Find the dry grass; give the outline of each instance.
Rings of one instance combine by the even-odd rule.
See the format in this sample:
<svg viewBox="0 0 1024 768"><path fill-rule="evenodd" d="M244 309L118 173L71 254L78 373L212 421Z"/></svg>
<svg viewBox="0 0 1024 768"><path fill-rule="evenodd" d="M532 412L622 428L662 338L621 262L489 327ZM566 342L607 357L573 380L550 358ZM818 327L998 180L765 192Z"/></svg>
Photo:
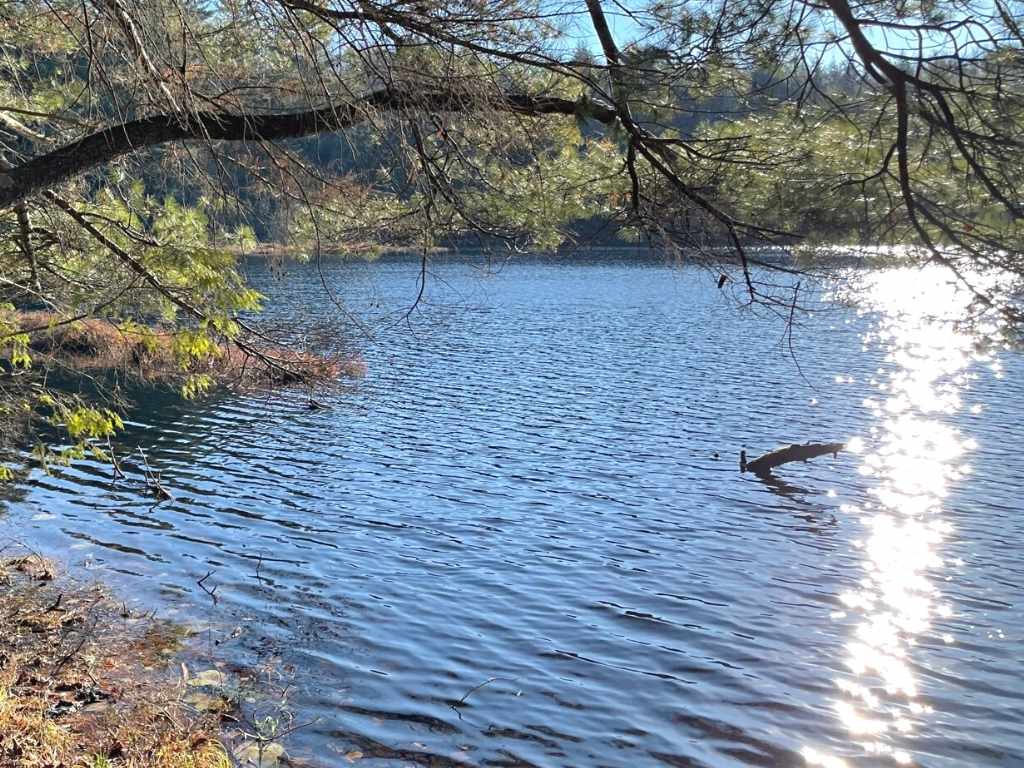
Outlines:
<svg viewBox="0 0 1024 768"><path fill-rule="evenodd" d="M361 359L336 356L320 356L279 346L261 345L252 355L233 344L221 344L216 355L183 369L175 358L172 333L159 327L143 328L122 327L103 319L87 319L65 322L55 313L40 311L18 313L19 326L30 333L30 347L33 354L82 372L116 371L141 381L175 384L193 374L206 374L220 385L269 386L332 381L342 376L359 376L366 370Z"/></svg>
<svg viewBox="0 0 1024 768"><path fill-rule="evenodd" d="M213 714L194 710L184 701L187 685L165 672L181 641L181 633L164 631L151 620L130 617L100 586L85 586L57 578L53 566L35 555L0 560L0 614L3 618L3 631L0 635L0 768L228 768L233 764L220 738L220 719Z"/></svg>

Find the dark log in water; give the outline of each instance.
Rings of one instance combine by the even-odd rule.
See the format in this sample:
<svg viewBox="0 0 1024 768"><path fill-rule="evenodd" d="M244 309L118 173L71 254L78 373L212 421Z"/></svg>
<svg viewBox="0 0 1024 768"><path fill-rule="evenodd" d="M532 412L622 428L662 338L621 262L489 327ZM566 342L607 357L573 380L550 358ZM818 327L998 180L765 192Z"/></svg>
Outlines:
<svg viewBox="0 0 1024 768"><path fill-rule="evenodd" d="M769 475L773 468L786 463L798 461L806 461L823 455L832 454L834 458L839 451L845 448L845 443L813 443L809 442L804 444L793 444L775 449L749 462L746 459L746 452L741 450L740 459L741 472L752 472L759 475Z"/></svg>

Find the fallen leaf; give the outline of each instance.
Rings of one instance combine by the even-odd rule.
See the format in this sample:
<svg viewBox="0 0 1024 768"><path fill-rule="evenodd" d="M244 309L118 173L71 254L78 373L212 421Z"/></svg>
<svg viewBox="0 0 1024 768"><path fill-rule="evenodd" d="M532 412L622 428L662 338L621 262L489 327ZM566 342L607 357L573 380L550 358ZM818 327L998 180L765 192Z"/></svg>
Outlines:
<svg viewBox="0 0 1024 768"><path fill-rule="evenodd" d="M239 763L247 768L277 768L284 754L284 747L274 742L264 744L261 752L259 742L248 742L235 751L235 755Z"/></svg>
<svg viewBox="0 0 1024 768"><path fill-rule="evenodd" d="M226 675L218 670L212 669L201 672L187 681L190 686L203 686L224 687L227 681Z"/></svg>
<svg viewBox="0 0 1024 768"><path fill-rule="evenodd" d="M184 697L183 701L198 710L209 712L219 712L226 711L230 707L229 702L222 697L199 692L196 692Z"/></svg>

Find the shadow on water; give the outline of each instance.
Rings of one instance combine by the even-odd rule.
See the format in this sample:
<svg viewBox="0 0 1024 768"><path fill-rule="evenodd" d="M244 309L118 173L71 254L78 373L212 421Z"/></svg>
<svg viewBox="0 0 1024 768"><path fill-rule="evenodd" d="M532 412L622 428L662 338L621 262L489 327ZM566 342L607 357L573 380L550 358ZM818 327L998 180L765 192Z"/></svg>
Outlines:
<svg viewBox="0 0 1024 768"><path fill-rule="evenodd" d="M798 497L805 497L812 493L808 489L791 483L785 479L776 475L770 474L754 475L754 477L772 492L791 499Z"/></svg>

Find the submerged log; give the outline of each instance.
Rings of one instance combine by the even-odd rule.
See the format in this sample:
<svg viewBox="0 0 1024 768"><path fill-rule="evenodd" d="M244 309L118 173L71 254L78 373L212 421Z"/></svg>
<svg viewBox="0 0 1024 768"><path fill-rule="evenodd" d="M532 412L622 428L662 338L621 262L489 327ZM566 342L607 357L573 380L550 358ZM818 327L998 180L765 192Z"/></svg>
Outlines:
<svg viewBox="0 0 1024 768"><path fill-rule="evenodd" d="M845 443L813 443L809 442L804 444L793 444L775 449L747 463L745 450L741 450L740 459L741 472L752 472L760 476L769 475L773 468L786 463L798 461L804 461L824 455L831 454L835 457L839 451L845 448Z"/></svg>

